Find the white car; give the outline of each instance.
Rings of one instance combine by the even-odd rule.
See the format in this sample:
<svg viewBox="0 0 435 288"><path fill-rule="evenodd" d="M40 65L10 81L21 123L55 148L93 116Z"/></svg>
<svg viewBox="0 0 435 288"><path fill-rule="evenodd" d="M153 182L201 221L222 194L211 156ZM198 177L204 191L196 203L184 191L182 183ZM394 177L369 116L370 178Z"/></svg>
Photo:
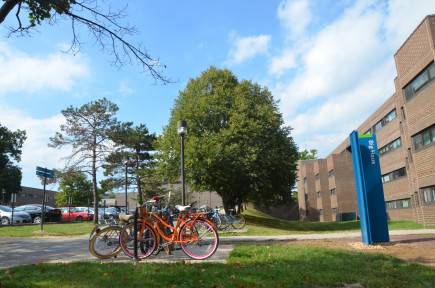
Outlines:
<svg viewBox="0 0 435 288"><path fill-rule="evenodd" d="M11 208L7 206L0 205L0 213L1 223L4 227L10 224L12 220L12 208ZM31 217L28 213L24 212L22 212L14 211L13 216L13 223L29 223L33 222Z"/></svg>

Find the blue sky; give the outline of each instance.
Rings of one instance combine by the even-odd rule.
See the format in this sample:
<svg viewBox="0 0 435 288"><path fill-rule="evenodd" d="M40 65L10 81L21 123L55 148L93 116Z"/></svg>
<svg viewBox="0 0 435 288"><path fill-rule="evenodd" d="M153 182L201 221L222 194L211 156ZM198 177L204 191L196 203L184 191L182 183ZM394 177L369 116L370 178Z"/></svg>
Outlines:
<svg viewBox="0 0 435 288"><path fill-rule="evenodd" d="M27 131L28 138L24 145L22 158L23 186L41 187L35 172L36 166L60 169L63 165L61 158L70 150L57 150L47 147L48 142L64 121L61 110L70 106L79 107L91 101L105 97L118 105L120 109L117 115L119 120L146 124L150 131L159 134L168 121L174 101L187 82L211 66L230 69L238 78L251 80L269 88L280 105L285 122L294 128L292 134L300 149L319 149L319 157L325 157L386 100L394 93L394 79L397 75L393 55L426 15L435 13L435 0L392 0L388 1L312 0L264 1L257 0L219 1L154 1L126 0L128 17L125 21L137 27L141 34L128 39L133 43L142 43L151 56L167 66L163 74L176 82L166 85L156 85L153 79L138 66L128 66L118 69L110 65L110 56L101 52L85 29L81 31L81 39L86 45L75 55L61 53L71 42L70 22L65 21L56 26L42 25L30 38L6 37L6 26L15 25L15 10L0 28L0 123L12 130L23 129Z"/></svg>

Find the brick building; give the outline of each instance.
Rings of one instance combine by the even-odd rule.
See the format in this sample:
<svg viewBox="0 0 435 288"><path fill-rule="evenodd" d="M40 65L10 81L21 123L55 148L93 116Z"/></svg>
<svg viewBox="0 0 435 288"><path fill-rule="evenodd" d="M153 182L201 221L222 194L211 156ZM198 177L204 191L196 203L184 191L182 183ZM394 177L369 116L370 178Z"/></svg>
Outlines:
<svg viewBox="0 0 435 288"><path fill-rule="evenodd" d="M397 75L394 80L396 92L356 130L361 134L372 133L376 134L379 153L383 186L388 219L410 220L427 225L435 225L435 62L435 15L428 15L394 55ZM352 157L349 138L347 138L324 159L299 161L298 166L299 213L301 221L338 221L342 216L358 215L358 208L353 170Z"/></svg>
<svg viewBox="0 0 435 288"><path fill-rule="evenodd" d="M17 195L15 206L17 206L29 204L41 204L42 206L44 191L45 190L41 189L22 186L21 190ZM57 192L55 191L47 190L47 188L45 192L46 198L46 205L54 207L57 207L55 197L54 197ZM10 205L12 204L10 201L6 204Z"/></svg>

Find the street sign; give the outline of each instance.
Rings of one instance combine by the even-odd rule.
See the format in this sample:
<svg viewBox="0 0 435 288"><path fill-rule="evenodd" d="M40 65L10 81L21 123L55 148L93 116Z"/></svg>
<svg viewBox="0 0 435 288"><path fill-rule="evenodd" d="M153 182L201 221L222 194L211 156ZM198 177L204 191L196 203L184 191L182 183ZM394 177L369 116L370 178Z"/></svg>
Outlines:
<svg viewBox="0 0 435 288"><path fill-rule="evenodd" d="M389 242L389 235L383 187L381 177L381 171L380 167L379 156L375 134L367 134L359 135L355 130L350 136L353 163L356 186L357 196L360 218L360 223L363 243L370 245L374 242Z"/></svg>
<svg viewBox="0 0 435 288"><path fill-rule="evenodd" d="M54 176L54 172L55 171L44 168L37 166L36 169L36 175L41 176L39 177L44 177L52 179Z"/></svg>

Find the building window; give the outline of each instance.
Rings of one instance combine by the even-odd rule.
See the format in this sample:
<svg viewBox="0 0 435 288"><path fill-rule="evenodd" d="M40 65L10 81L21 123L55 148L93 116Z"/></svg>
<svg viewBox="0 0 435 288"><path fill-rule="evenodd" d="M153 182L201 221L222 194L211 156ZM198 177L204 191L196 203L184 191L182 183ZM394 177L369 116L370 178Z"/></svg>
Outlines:
<svg viewBox="0 0 435 288"><path fill-rule="evenodd" d="M316 181L319 180L319 174L317 174L316 173L315 178Z"/></svg>
<svg viewBox="0 0 435 288"><path fill-rule="evenodd" d="M321 192L319 192L321 191L317 192L317 198L321 198Z"/></svg>
<svg viewBox="0 0 435 288"><path fill-rule="evenodd" d="M28 194L27 198L28 197L29 198L33 198L33 194Z"/></svg>
<svg viewBox="0 0 435 288"><path fill-rule="evenodd" d="M390 210L395 209L411 208L411 202L410 198L406 198L408 199L402 199L398 200L388 201L386 203L386 209Z"/></svg>
<svg viewBox="0 0 435 288"><path fill-rule="evenodd" d="M305 200L308 200L308 194L305 194Z"/></svg>
<svg viewBox="0 0 435 288"><path fill-rule="evenodd" d="M330 190L330 194L332 195L336 195L336 189L334 188Z"/></svg>
<svg viewBox="0 0 435 288"><path fill-rule="evenodd" d="M396 110L397 109L394 109L389 113L377 123L373 126L373 133L375 133L381 129L397 117Z"/></svg>
<svg viewBox="0 0 435 288"><path fill-rule="evenodd" d="M435 78L435 64L433 63L432 63L419 74L414 80L404 87L405 100L408 102L427 86L428 83L432 82Z"/></svg>
<svg viewBox="0 0 435 288"><path fill-rule="evenodd" d="M365 134L371 134L371 127L369 130L364 133Z"/></svg>
<svg viewBox="0 0 435 288"><path fill-rule="evenodd" d="M424 205L425 204L435 204L435 186L430 186L432 187L429 187L421 189L421 192Z"/></svg>
<svg viewBox="0 0 435 288"><path fill-rule="evenodd" d="M332 214L337 214L337 208L332 208Z"/></svg>
<svg viewBox="0 0 435 288"><path fill-rule="evenodd" d="M424 130L418 134L412 137L413 145L416 152L428 145L435 142L435 125L432 125L432 126Z"/></svg>
<svg viewBox="0 0 435 288"><path fill-rule="evenodd" d="M417 207L419 207L419 203L418 194L417 192L414 193L415 205Z"/></svg>
<svg viewBox="0 0 435 288"><path fill-rule="evenodd" d="M391 152L402 146L401 138L399 138L395 140L379 149L379 155L382 156Z"/></svg>
<svg viewBox="0 0 435 288"><path fill-rule="evenodd" d="M27 194L25 193L20 193L19 192L18 197L21 197L26 198L27 196Z"/></svg>
<svg viewBox="0 0 435 288"><path fill-rule="evenodd" d="M328 174L329 176L330 177L334 176L334 170L332 170L334 169L330 170Z"/></svg>
<svg viewBox="0 0 435 288"><path fill-rule="evenodd" d="M304 183L307 183L307 180L305 176L304 181Z"/></svg>
<svg viewBox="0 0 435 288"><path fill-rule="evenodd" d="M406 119L406 115L405 112L404 107L401 107L402 119L406 120L404 119Z"/></svg>
<svg viewBox="0 0 435 288"><path fill-rule="evenodd" d="M319 216L323 215L323 209L319 209Z"/></svg>
<svg viewBox="0 0 435 288"><path fill-rule="evenodd" d="M402 178L406 176L406 168L404 167L397 170L390 172L386 174L382 175L382 183L386 183L394 180Z"/></svg>

